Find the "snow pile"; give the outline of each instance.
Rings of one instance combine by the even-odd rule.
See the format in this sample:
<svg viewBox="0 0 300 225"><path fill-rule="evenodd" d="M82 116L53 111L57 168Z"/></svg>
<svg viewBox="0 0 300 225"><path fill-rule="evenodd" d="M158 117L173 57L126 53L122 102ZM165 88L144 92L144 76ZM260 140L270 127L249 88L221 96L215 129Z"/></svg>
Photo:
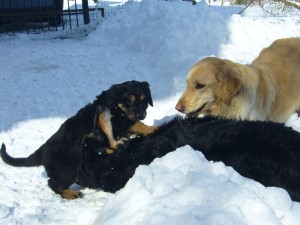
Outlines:
<svg viewBox="0 0 300 225"><path fill-rule="evenodd" d="M195 152L191 147L184 147L172 153L167 154L166 156L160 159L156 159L150 166L141 166L137 169L133 178L129 181L124 189L114 196L110 196L101 213L98 217L94 224L103 224L107 225L122 224L141 224L145 225L156 224L224 224L241 225L260 224L264 218L263 223L271 225L278 224L296 224L297 220L294 218L300 209L300 205L294 205L286 191L280 188L271 187L267 188L256 182L242 177L230 167L226 167L222 162L208 162L200 152Z"/></svg>
<svg viewBox="0 0 300 225"><path fill-rule="evenodd" d="M194 6L189 2L177 1L173 2L146 0L129 6L125 13L121 13L98 27L97 32L102 34L100 38L109 41L109 44L118 45L122 45L127 50L131 52L142 52L148 55L151 66L159 68L161 74L170 73L170 68L173 74L176 74L192 62L196 60L195 55L200 58L207 55L216 54L221 43L227 43L227 29L226 24L228 20L229 16L216 10L211 10L205 1ZM241 8L227 8L221 10L232 14L236 12Z"/></svg>

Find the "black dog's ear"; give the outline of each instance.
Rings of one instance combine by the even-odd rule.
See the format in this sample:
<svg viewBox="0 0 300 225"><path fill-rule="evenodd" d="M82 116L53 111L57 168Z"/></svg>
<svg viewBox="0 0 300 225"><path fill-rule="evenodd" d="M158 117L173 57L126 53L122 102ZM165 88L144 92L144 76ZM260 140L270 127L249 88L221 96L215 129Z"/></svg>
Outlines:
<svg viewBox="0 0 300 225"><path fill-rule="evenodd" d="M150 106L153 106L153 102L150 89L150 86L148 82L144 81L145 82L141 82L141 83L143 87L143 89L146 95L148 102Z"/></svg>
<svg viewBox="0 0 300 225"><path fill-rule="evenodd" d="M114 107L118 104L120 100L120 96L122 96L126 89L121 85L117 84L110 86L110 89L107 90L102 92L98 99L102 99L100 100L100 104L107 106L110 109Z"/></svg>

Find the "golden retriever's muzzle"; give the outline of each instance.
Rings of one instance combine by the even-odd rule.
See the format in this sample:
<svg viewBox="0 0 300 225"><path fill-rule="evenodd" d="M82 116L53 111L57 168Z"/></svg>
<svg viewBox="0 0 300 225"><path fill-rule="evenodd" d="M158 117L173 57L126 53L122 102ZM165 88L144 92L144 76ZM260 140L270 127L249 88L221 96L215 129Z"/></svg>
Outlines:
<svg viewBox="0 0 300 225"><path fill-rule="evenodd" d="M185 106L179 102L178 102L175 107L176 110L182 113L185 111Z"/></svg>
<svg viewBox="0 0 300 225"><path fill-rule="evenodd" d="M175 107L176 110L187 115L189 117L194 117L199 115L205 107L207 105L206 103L204 104L199 108L193 111L188 113L187 114L185 105L179 102L178 102Z"/></svg>

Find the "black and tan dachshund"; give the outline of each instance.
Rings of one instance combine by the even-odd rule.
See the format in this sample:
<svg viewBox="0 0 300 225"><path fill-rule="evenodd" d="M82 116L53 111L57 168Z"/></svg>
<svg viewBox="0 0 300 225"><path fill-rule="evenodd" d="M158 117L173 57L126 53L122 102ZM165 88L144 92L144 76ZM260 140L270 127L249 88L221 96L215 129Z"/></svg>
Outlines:
<svg viewBox="0 0 300 225"><path fill-rule="evenodd" d="M229 120L217 119L209 117L201 118L185 118L177 117L158 128L154 133L145 137L141 136L130 140L113 154L105 154L105 147L108 143L105 135L100 127L84 139L82 149L82 159L80 169L80 182L85 186L93 188L99 188L109 192L115 192L124 187L126 183L134 174L137 167L142 164L147 165L151 163L155 158L163 156L181 146L189 145L195 149L201 151L208 160L217 161L222 161L228 166L232 167L243 176L256 180L266 186L274 186L286 189L294 201L300 201L300 134L283 124L271 122L235 121ZM105 109L102 113L109 114L109 110Z"/></svg>
<svg viewBox="0 0 300 225"><path fill-rule="evenodd" d="M145 135L152 132L156 128L144 125L141 121L146 117L146 110L149 105L153 105L149 86L148 82L128 81L123 83L114 85L108 90L102 92L93 103L87 105L78 111L76 115L66 120L60 127L57 132L52 135L43 145L27 158L13 158L7 154L5 145L3 144L1 150L1 156L4 162L10 165L20 167L44 166L49 178L48 183L49 187L56 193L60 194L63 198L70 199L78 198L82 196L82 192L69 189L69 185L73 184L78 174L78 170L80 159L82 141L85 135L91 132L93 128L95 113L98 105L103 105L109 109L111 113L110 117L102 119L111 121L110 127L106 126L105 136L110 140L107 145L106 152L111 153L117 146L119 142L117 141L118 137L128 133L141 134ZM98 126L106 122L100 120Z"/></svg>

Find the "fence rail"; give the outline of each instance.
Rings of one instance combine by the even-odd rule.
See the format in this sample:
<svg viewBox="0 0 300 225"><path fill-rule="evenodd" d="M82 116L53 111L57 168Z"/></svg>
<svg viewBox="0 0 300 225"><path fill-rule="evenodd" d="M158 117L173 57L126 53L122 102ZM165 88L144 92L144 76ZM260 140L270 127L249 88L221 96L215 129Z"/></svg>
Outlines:
<svg viewBox="0 0 300 225"><path fill-rule="evenodd" d="M68 29L75 29L81 26L89 24L93 20L98 19L92 16L91 15L91 11L94 15L99 12L99 16L104 17L104 8L89 8L88 0L77 1L75 0L0 0L0 34L28 33L36 33L40 32L61 30ZM64 5L67 6L64 10Z"/></svg>

